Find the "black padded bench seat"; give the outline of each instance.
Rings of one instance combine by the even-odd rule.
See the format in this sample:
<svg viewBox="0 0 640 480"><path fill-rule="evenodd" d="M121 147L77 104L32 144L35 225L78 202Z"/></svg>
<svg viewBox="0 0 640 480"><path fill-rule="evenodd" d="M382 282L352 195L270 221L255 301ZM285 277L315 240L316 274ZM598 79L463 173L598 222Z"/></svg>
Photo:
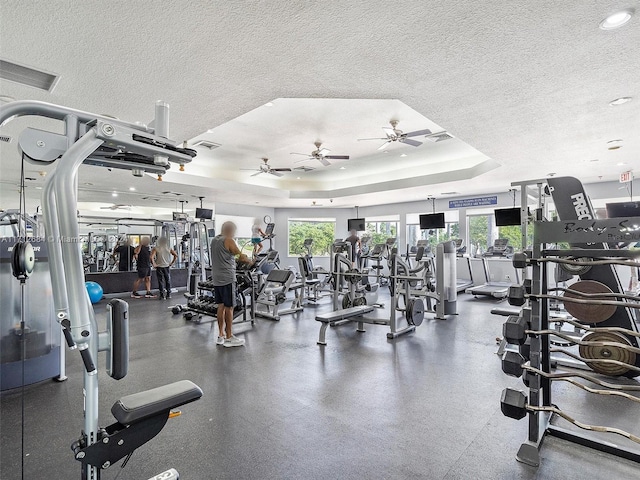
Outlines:
<svg viewBox="0 0 640 480"><path fill-rule="evenodd" d="M505 316L515 315L519 315L522 308L518 307L498 307L491 310L491 314Z"/></svg>
<svg viewBox="0 0 640 480"><path fill-rule="evenodd" d="M374 311L374 307L370 306L357 306L349 308L338 310L322 314L316 316L315 320L324 323L329 323L333 322L347 319L367 313Z"/></svg>
<svg viewBox="0 0 640 480"><path fill-rule="evenodd" d="M361 317L365 314L374 311L374 306L358 306L321 314L316 316L316 320L322 323L320 330L318 344L321 345L326 345L325 337L328 326L334 322L348 320L352 318Z"/></svg>
<svg viewBox="0 0 640 480"><path fill-rule="evenodd" d="M129 425L160 413L197 400L202 396L203 392L197 385L190 381L186 380L182 380L174 383L123 397L114 403L111 409L112 414L119 423L123 425Z"/></svg>

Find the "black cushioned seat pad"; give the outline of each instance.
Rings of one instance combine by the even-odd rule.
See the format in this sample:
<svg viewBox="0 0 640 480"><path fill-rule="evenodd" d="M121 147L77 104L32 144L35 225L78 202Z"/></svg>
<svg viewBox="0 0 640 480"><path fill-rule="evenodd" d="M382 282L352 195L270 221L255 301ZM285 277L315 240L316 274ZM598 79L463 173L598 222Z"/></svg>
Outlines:
<svg viewBox="0 0 640 480"><path fill-rule="evenodd" d="M201 397L203 392L197 385L190 381L186 380L182 380L174 383L123 397L113 404L111 411L117 421L124 425L128 425L171 409L197 400Z"/></svg>

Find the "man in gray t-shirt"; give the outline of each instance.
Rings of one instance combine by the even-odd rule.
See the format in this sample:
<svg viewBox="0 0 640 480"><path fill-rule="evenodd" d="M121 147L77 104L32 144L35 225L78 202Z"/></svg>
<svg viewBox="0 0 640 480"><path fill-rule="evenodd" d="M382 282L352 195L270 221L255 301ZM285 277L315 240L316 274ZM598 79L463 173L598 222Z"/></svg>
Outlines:
<svg viewBox="0 0 640 480"><path fill-rule="evenodd" d="M216 343L227 347L242 346L245 341L236 337L232 334L232 327L234 308L236 304L236 256L240 262L251 264L251 260L241 252L234 239L237 228L233 222L225 222L222 226L220 235L214 237L211 243L211 255L212 281L214 288L215 300L218 305L217 312L217 318L219 333Z"/></svg>

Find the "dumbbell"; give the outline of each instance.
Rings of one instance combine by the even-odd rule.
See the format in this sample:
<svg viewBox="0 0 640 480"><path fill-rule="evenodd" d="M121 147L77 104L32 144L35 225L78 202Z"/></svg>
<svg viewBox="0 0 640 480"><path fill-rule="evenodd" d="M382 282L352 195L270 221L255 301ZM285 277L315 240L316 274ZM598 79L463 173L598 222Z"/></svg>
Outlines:
<svg viewBox="0 0 640 480"><path fill-rule="evenodd" d="M509 388L505 388L502 392L501 397L501 411L506 416L518 420L524 418L527 414L527 396L521 391Z"/></svg>
<svg viewBox="0 0 640 480"><path fill-rule="evenodd" d="M522 376L523 372L523 364L527 362L524 357L520 353L512 351L506 351L503 355L501 363L501 367L503 372L508 375L518 378Z"/></svg>
<svg viewBox="0 0 640 480"><path fill-rule="evenodd" d="M182 305L176 305L172 307L172 312L175 316L176 315L183 311Z"/></svg>
<svg viewBox="0 0 640 480"><path fill-rule="evenodd" d="M515 269L525 269L528 265L532 263L532 253L529 249L524 251L515 253L512 258L512 263Z"/></svg>
<svg viewBox="0 0 640 480"><path fill-rule="evenodd" d="M518 345L522 345L526 342L527 336L526 332L529 328L529 324L528 315L520 316L510 315L503 325L503 337L509 344Z"/></svg>
<svg viewBox="0 0 640 480"><path fill-rule="evenodd" d="M513 285L509 287L508 296L508 303L513 306L520 306L525 305L527 296L531 294L532 284L532 279L525 279L521 285Z"/></svg>

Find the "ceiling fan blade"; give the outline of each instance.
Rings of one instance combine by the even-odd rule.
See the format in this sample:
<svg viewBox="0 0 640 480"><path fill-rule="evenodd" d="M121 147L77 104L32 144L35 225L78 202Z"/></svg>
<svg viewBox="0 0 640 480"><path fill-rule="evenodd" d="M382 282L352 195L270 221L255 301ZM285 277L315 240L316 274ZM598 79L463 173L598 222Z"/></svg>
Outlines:
<svg viewBox="0 0 640 480"><path fill-rule="evenodd" d="M401 138L403 139L400 139L400 142L417 147L421 145L423 143L415 140L405 138Z"/></svg>
<svg viewBox="0 0 640 480"><path fill-rule="evenodd" d="M386 147L392 143L392 142L388 140L380 146L377 150L384 150Z"/></svg>
<svg viewBox="0 0 640 480"><path fill-rule="evenodd" d="M268 172L268 173L277 177L282 177L283 175L284 174L277 172L279 171L274 171L273 169Z"/></svg>
<svg viewBox="0 0 640 480"><path fill-rule="evenodd" d="M258 172L253 174L253 175L250 176L253 177L254 177L263 173L265 172L261 171L258 171Z"/></svg>
<svg viewBox="0 0 640 480"><path fill-rule="evenodd" d="M308 156L307 158L294 161L294 164L296 164L309 161L314 159L314 157L310 157Z"/></svg>
<svg viewBox="0 0 640 480"><path fill-rule="evenodd" d="M330 154L330 150L326 148L321 148L318 152L321 156L326 156L329 152Z"/></svg>
<svg viewBox="0 0 640 480"><path fill-rule="evenodd" d="M431 130L427 129L422 129L424 130L420 130L411 132L404 134L405 137L409 137L422 136L430 135L432 132Z"/></svg>
<svg viewBox="0 0 640 480"><path fill-rule="evenodd" d="M331 155L323 157L327 159L338 160L348 160L350 157L347 155Z"/></svg>
<svg viewBox="0 0 640 480"><path fill-rule="evenodd" d="M389 127L382 127L383 130L387 136L387 137L391 138L395 136L396 136L395 130L393 128Z"/></svg>
<svg viewBox="0 0 640 480"><path fill-rule="evenodd" d="M325 166L329 166L332 164L324 157L319 157L318 160Z"/></svg>
<svg viewBox="0 0 640 480"><path fill-rule="evenodd" d="M310 157L310 155L308 154L302 153L292 152L289 154L294 155L300 155Z"/></svg>
<svg viewBox="0 0 640 480"><path fill-rule="evenodd" d="M271 171L282 172L290 172L293 170L290 168L272 168Z"/></svg>
<svg viewBox="0 0 640 480"><path fill-rule="evenodd" d="M357 139L357 141L361 141L376 140L388 140L388 138L364 138L362 139Z"/></svg>

